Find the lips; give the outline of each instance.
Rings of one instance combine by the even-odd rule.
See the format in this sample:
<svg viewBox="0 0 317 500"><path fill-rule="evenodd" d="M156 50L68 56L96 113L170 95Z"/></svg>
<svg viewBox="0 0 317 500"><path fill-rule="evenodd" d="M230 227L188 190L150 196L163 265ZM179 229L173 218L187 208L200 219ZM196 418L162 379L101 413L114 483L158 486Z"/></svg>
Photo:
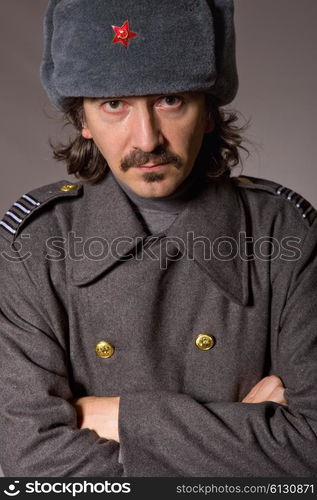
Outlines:
<svg viewBox="0 0 317 500"><path fill-rule="evenodd" d="M135 168L139 168L138 169L147 171L160 169L167 165L169 163L159 163L161 164L147 165L136 165Z"/></svg>

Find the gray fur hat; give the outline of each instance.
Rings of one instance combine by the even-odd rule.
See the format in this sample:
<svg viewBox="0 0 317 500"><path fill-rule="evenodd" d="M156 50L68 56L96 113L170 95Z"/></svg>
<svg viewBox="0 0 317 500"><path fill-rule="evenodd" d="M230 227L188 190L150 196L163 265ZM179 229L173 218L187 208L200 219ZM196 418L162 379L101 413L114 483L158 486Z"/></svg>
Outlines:
<svg viewBox="0 0 317 500"><path fill-rule="evenodd" d="M41 67L41 79L51 101L57 108L62 109L66 97L114 97L134 95L165 94L188 91L202 90L213 94L219 105L229 104L236 95L238 84L235 57L235 37L233 21L233 0L50 0L45 16L44 27L45 40L43 61Z"/></svg>

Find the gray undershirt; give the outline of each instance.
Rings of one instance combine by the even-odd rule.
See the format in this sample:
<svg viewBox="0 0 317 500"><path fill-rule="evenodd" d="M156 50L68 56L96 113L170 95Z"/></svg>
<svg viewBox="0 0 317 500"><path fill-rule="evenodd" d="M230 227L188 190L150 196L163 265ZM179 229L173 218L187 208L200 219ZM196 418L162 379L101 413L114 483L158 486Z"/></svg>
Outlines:
<svg viewBox="0 0 317 500"><path fill-rule="evenodd" d="M186 206L189 200L193 195L194 190L195 178L191 173L181 185L177 188L175 192L168 196L164 197L142 197L137 194L124 183L116 177L114 177L130 201L135 211L150 234L156 234L161 233L167 230Z"/></svg>

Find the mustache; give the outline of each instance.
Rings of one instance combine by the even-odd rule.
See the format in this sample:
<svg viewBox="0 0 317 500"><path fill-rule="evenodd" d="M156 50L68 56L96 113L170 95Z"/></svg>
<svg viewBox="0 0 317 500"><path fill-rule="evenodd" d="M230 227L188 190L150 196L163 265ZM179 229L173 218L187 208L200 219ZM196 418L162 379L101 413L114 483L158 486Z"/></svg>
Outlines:
<svg viewBox="0 0 317 500"><path fill-rule="evenodd" d="M133 151L128 155L122 159L120 167L125 173L128 169L137 165L142 166L148 163L158 164L165 163L171 163L175 164L176 168L181 168L182 164L182 160L178 155L170 153L161 146L150 152L145 152L141 150L137 149Z"/></svg>

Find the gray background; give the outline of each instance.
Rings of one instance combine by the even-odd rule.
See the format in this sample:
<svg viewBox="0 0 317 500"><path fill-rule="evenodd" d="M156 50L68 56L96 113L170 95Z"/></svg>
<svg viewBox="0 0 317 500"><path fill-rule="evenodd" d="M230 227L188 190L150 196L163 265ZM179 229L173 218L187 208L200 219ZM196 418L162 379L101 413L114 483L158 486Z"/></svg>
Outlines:
<svg viewBox="0 0 317 500"><path fill-rule="evenodd" d="M246 137L252 142L250 157L245 161L244 173L255 176L269 178L296 190L317 207L317 169L315 165L316 137L315 125L317 113L315 92L317 87L316 46L317 0L236 0L237 57L240 80L240 91L231 107L239 110L252 123ZM42 20L46 5L46 0L3 0L1 6L0 34L1 88L1 138L2 171L0 206L1 213L8 209L17 197L35 187L67 177L65 167L52 161L48 142L49 137L56 140L62 137L62 124L57 113L53 111L39 82L38 71L42 49Z"/></svg>

